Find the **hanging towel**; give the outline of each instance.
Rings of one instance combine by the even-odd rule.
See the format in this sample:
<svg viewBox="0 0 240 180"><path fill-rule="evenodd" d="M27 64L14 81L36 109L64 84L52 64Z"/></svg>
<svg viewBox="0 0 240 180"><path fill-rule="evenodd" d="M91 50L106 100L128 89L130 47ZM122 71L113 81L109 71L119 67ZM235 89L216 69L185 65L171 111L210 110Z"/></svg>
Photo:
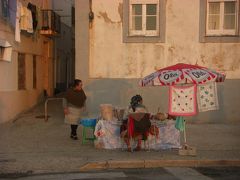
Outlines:
<svg viewBox="0 0 240 180"><path fill-rule="evenodd" d="M196 114L196 85L191 85L189 86L170 86L169 91L169 113L170 115L181 116L191 116Z"/></svg>
<svg viewBox="0 0 240 180"><path fill-rule="evenodd" d="M4 18L8 18L9 16L9 11L8 6L9 8L8 0L1 0L2 14L2 15Z"/></svg>
<svg viewBox="0 0 240 180"><path fill-rule="evenodd" d="M20 42L21 42L20 35L20 25L21 13L22 3L17 0L16 3L17 1L16 13L15 28L15 41Z"/></svg>
<svg viewBox="0 0 240 180"><path fill-rule="evenodd" d="M35 31L37 27L38 22L37 15L37 8L34 4L28 3L28 4L27 8L31 11L32 15L32 22L33 30Z"/></svg>
<svg viewBox="0 0 240 180"><path fill-rule="evenodd" d="M33 33L33 25L32 14L30 10L26 7L22 6L21 9L21 18L20 25L20 29L23 30L27 31L29 33Z"/></svg>
<svg viewBox="0 0 240 180"><path fill-rule="evenodd" d="M10 0L8 1L9 11L10 23L14 28L16 24L16 17L17 5L17 1L15 0Z"/></svg>
<svg viewBox="0 0 240 180"><path fill-rule="evenodd" d="M219 108L217 92L217 89L216 82L213 82L209 83L198 85L197 92L197 98L198 108L199 112L201 112L213 110L218 110Z"/></svg>
<svg viewBox="0 0 240 180"><path fill-rule="evenodd" d="M184 131L185 129L185 121L183 117L182 116L178 116L177 118L176 116L175 127L175 128L179 130L180 131Z"/></svg>

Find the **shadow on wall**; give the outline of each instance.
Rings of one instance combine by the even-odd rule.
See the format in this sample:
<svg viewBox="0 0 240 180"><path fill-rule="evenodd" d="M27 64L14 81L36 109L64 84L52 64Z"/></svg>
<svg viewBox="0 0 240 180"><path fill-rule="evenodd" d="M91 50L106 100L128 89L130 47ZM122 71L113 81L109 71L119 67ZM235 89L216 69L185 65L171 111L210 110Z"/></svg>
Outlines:
<svg viewBox="0 0 240 180"><path fill-rule="evenodd" d="M85 86L84 89L86 93L87 97L87 110L88 110L90 114L95 114L95 115L99 114L99 108L100 104L111 104L115 106L126 106L123 101L124 97L129 90L130 89L134 88L134 84L130 83L129 82L125 80L107 79L102 79L100 80L94 80Z"/></svg>
<svg viewBox="0 0 240 180"><path fill-rule="evenodd" d="M1 123L5 122L4 118L3 115L4 117L4 112L5 106L4 108L4 104L0 99L0 123Z"/></svg>
<svg viewBox="0 0 240 180"><path fill-rule="evenodd" d="M167 112L168 102L168 92L166 87L141 87L138 83L139 79L102 79L100 80L94 80L90 83L85 86L84 89L88 97L87 102L87 108L90 114L98 115L100 111L99 110L99 104L112 104L115 106L125 107L129 106L131 97L139 93L143 98L144 103L147 107L150 112L156 112L159 107L162 112Z"/></svg>
<svg viewBox="0 0 240 180"><path fill-rule="evenodd" d="M210 121L214 121L214 123L224 123L222 122L226 121L226 114L225 109L225 105L224 104L228 101L224 98L226 97L224 93L224 89L225 85L223 83L219 84L221 83L217 84L218 101L219 103L219 110L217 110L212 113L210 112L212 111L209 111L210 115L209 114L209 119Z"/></svg>
<svg viewBox="0 0 240 180"><path fill-rule="evenodd" d="M218 83L217 86L218 94L219 110L209 111L203 112L199 112L197 116L191 117L192 122L197 123L231 123L240 122L240 109L239 111L240 103L240 92L239 94L240 85L239 80L235 79L235 80L226 79L224 83Z"/></svg>
<svg viewBox="0 0 240 180"><path fill-rule="evenodd" d="M90 115L99 115L99 105L109 103L115 106L125 107L129 106L130 100L133 95L140 94L143 98L143 102L151 113L156 113L159 107L160 112L168 112L168 87L140 87L138 84L139 79L102 79L100 80L94 80L85 86L84 89L88 97L87 101L87 105L88 111ZM239 111L240 103L240 92L239 94L240 85L239 80L227 80L223 83L217 83L218 90L219 110L203 112L199 112L196 116L190 117L185 117L193 123L223 123L240 122L240 109Z"/></svg>
<svg viewBox="0 0 240 180"><path fill-rule="evenodd" d="M226 115L224 105L226 102L224 101L227 101L226 96L225 94L224 96L224 85L223 83L221 84L217 84L217 88L218 100L219 108L218 110L214 110L202 112L198 112L196 116L190 117L187 118L191 120L191 123L224 123L225 119L226 119Z"/></svg>

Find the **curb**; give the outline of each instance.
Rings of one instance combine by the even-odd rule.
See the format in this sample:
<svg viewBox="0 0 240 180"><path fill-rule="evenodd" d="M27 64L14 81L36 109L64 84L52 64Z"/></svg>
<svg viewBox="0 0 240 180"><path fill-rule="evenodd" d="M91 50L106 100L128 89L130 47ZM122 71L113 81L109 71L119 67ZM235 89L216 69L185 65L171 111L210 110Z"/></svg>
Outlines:
<svg viewBox="0 0 240 180"><path fill-rule="evenodd" d="M119 169L140 168L149 168L168 167L206 167L213 166L217 167L222 166L222 167L227 166L240 166L240 160L145 160L125 161L117 161L109 160L111 161L96 162L92 162L88 163L81 167L80 166L80 171L89 171L98 170L115 169Z"/></svg>

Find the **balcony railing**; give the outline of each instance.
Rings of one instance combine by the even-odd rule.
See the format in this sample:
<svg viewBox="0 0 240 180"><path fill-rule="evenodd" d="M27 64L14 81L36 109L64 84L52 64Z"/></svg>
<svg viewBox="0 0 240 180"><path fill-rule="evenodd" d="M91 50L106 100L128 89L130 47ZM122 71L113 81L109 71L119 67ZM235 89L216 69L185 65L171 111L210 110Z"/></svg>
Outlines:
<svg viewBox="0 0 240 180"><path fill-rule="evenodd" d="M42 10L42 27L40 31L40 34L50 36L54 36L60 34L61 28L60 16L57 14L52 10Z"/></svg>

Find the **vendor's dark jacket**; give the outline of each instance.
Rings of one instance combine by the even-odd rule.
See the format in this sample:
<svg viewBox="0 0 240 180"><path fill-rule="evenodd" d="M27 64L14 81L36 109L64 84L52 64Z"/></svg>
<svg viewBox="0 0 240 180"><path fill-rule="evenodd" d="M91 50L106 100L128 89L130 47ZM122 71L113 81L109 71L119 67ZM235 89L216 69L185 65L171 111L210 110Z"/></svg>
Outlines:
<svg viewBox="0 0 240 180"><path fill-rule="evenodd" d="M149 116L149 114L147 113L140 119L142 120L134 120L134 132L140 133L144 133L148 131L151 126L151 122ZM120 129L120 132L122 132L127 129L127 127L128 119L127 119L125 120L124 120L122 125Z"/></svg>
<svg viewBox="0 0 240 180"><path fill-rule="evenodd" d="M151 128L151 123L149 118L149 114L145 114L143 118L140 120L139 121L135 120L134 121L134 131L141 133L144 133L149 130L150 126Z"/></svg>
<svg viewBox="0 0 240 180"><path fill-rule="evenodd" d="M70 90L69 88L65 94L65 97L68 103L69 103L75 106L80 108L84 106L86 100L86 96L84 91L81 88L80 92L79 90L75 90L72 88L70 88Z"/></svg>

